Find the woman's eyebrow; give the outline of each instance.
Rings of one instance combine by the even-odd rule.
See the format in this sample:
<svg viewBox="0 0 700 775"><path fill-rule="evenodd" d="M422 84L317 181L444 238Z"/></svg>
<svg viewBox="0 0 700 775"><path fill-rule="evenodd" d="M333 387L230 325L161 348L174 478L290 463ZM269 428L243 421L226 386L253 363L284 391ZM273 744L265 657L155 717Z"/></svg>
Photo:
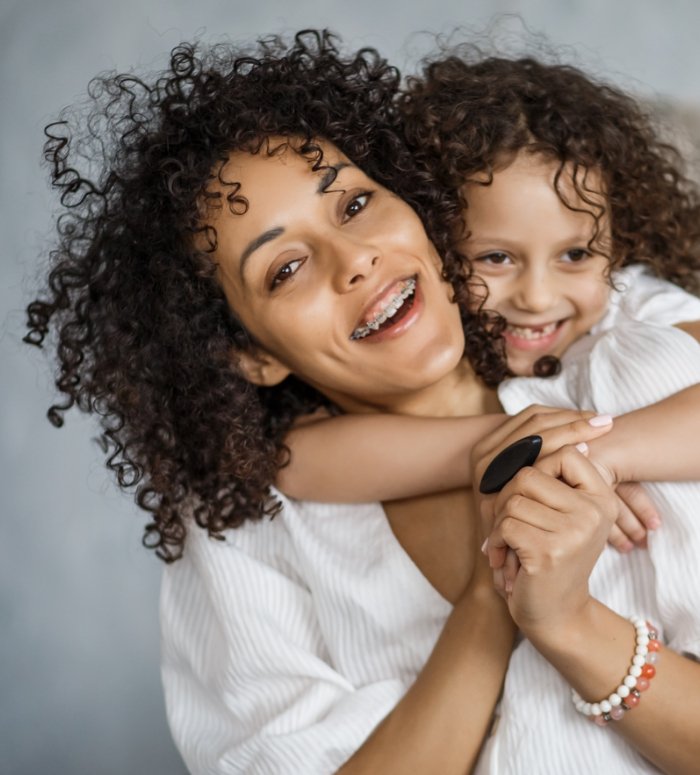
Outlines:
<svg viewBox="0 0 700 775"><path fill-rule="evenodd" d="M242 280L245 266L250 255L265 244L275 239L285 232L283 227L274 227L262 233L249 242L242 252L239 267L239 272Z"/></svg>

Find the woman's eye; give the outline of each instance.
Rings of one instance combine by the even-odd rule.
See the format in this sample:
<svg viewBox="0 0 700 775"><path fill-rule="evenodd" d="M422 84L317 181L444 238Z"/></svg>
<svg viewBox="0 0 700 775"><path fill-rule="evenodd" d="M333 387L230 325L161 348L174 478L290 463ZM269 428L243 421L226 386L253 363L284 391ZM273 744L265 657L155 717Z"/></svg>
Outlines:
<svg viewBox="0 0 700 775"><path fill-rule="evenodd" d="M510 256L502 252L493 252L488 254L480 256L475 260L478 262L490 265L498 265L496 266L505 265L511 263Z"/></svg>
<svg viewBox="0 0 700 775"><path fill-rule="evenodd" d="M569 263L577 263L583 261L591 255L587 249L581 248L575 248L567 251L562 256L563 260Z"/></svg>
<svg viewBox="0 0 700 775"><path fill-rule="evenodd" d="M287 262L282 265L275 271L270 283L270 289L274 289L294 275L306 259L300 258Z"/></svg>
<svg viewBox="0 0 700 775"><path fill-rule="evenodd" d="M346 220L352 219L367 207L372 196L372 192L364 192L353 197L348 203L344 211L344 216Z"/></svg>

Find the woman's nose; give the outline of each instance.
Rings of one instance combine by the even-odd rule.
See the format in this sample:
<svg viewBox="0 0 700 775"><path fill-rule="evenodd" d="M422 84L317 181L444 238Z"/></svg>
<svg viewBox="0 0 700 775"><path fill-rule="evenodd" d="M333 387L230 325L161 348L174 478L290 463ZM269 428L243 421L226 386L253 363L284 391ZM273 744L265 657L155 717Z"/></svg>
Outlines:
<svg viewBox="0 0 700 775"><path fill-rule="evenodd" d="M342 238L335 241L332 251L333 271L334 282L338 291L342 293L352 290L356 285L369 277L379 262L379 253L376 247L370 243L359 240L355 240L348 238Z"/></svg>

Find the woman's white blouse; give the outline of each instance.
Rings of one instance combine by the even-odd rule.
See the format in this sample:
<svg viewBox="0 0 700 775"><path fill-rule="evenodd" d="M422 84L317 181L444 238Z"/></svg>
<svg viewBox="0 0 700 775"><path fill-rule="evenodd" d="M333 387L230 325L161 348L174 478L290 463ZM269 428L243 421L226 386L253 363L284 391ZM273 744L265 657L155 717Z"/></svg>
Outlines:
<svg viewBox="0 0 700 775"><path fill-rule="evenodd" d="M452 608L425 579L395 539L380 504L336 505L295 502L280 496L284 508L274 519L245 525L228 533L225 541L210 540L199 527L190 527L184 558L165 568L161 597L162 671L169 722L176 743L192 773L255 773L315 775L334 772L355 751L416 679ZM700 348L689 336L668 326L676 322L700 319L700 301L665 282L642 276L636 268L622 273L619 282L634 280L628 289L614 293L608 315L555 380L512 380L502 388L502 399L509 412L535 401L559 405L578 405L616 414L653 401L700 380ZM574 711L567 686L526 641L517 646L509 669L498 724L480 763L480 773L582 773L614 769L616 773L657 772L612 731L599 729ZM664 637L674 649L700 655L700 486L685 484L649 486L663 513L664 525L650 540L650 549L622 556L606 548L591 578L593 594L621 613L642 613L661 625ZM640 311L658 326L635 325ZM653 686L644 701L653 701Z"/></svg>

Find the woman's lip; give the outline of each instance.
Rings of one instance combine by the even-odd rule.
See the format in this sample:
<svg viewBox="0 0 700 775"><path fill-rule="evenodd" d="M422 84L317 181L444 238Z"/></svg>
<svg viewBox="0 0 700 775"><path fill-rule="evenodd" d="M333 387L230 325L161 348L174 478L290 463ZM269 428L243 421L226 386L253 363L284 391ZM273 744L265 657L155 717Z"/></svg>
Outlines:
<svg viewBox="0 0 700 775"><path fill-rule="evenodd" d="M561 320L557 324L556 328L549 334L536 339L528 339L519 336L512 331L507 329L503 330L503 336L507 344L516 349L529 351L538 350L550 350L558 340L562 333L564 326L565 320ZM544 326L518 326L521 328L541 328Z"/></svg>
<svg viewBox="0 0 700 775"><path fill-rule="evenodd" d="M375 332L368 336L357 340L358 343L377 344L399 337L414 324L421 315L424 305L424 297L418 280L416 277L416 286L413 295L413 302L411 307L404 316L393 325L379 331Z"/></svg>
<svg viewBox="0 0 700 775"><path fill-rule="evenodd" d="M354 330L365 325L370 320L375 317L375 314L388 305L391 299L399 293L406 282L414 278L414 276L410 276L393 280L387 283L373 298L367 305L364 310L361 317Z"/></svg>

